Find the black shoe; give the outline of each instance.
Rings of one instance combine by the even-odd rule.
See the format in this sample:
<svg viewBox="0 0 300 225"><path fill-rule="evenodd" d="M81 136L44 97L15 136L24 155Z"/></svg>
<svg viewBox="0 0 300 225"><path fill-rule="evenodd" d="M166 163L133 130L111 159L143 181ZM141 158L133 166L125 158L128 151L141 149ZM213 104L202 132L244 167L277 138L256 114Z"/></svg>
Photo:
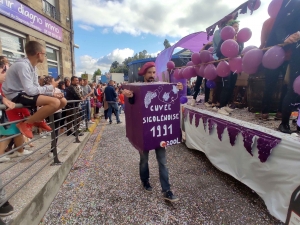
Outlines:
<svg viewBox="0 0 300 225"><path fill-rule="evenodd" d="M152 192L152 188L148 180L147 182L143 182L143 186L146 192Z"/></svg>
<svg viewBox="0 0 300 225"><path fill-rule="evenodd" d="M121 124L123 122L120 121L118 122L117 123L117 124Z"/></svg>
<svg viewBox="0 0 300 225"><path fill-rule="evenodd" d="M179 201L179 198L174 195L173 194L170 190L166 192L164 192L164 199L171 202L175 202Z"/></svg>
<svg viewBox="0 0 300 225"><path fill-rule="evenodd" d="M281 123L278 129L280 131L283 133L291 134L292 132L290 129L290 128L289 124L285 124Z"/></svg>
<svg viewBox="0 0 300 225"><path fill-rule="evenodd" d="M69 136L73 134L71 133L73 132L69 131L67 132L67 136Z"/></svg>
<svg viewBox="0 0 300 225"><path fill-rule="evenodd" d="M112 124L112 121L110 121L109 124Z"/></svg>
<svg viewBox="0 0 300 225"><path fill-rule="evenodd" d="M0 217L3 217L8 216L14 213L14 210L12 205L10 205L10 204L7 200L7 202L3 204L0 208Z"/></svg>

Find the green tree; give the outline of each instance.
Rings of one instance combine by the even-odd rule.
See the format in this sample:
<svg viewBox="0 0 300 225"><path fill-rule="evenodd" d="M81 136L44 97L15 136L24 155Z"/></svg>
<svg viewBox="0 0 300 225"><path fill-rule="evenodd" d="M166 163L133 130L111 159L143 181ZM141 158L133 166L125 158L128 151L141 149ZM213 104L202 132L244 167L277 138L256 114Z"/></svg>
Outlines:
<svg viewBox="0 0 300 225"><path fill-rule="evenodd" d="M95 83L96 81L96 76L102 75L101 74L101 70L99 68L94 72L93 77L94 78L92 78Z"/></svg>
<svg viewBox="0 0 300 225"><path fill-rule="evenodd" d="M165 49L170 48L168 47L172 47L171 46L168 40L166 39L165 39L163 44L164 44Z"/></svg>

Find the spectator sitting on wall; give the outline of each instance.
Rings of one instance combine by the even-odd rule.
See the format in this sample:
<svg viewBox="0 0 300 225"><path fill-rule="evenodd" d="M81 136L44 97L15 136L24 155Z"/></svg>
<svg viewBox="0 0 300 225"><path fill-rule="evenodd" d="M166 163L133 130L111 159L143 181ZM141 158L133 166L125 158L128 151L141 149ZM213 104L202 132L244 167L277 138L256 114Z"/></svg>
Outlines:
<svg viewBox="0 0 300 225"><path fill-rule="evenodd" d="M6 138L12 135L18 135L13 138L14 144L17 148L18 147L24 144L23 136L19 131L14 122L12 124L5 126L0 126L0 162L10 161L10 158L24 156L32 153L31 151L25 150L22 147L15 151L8 157L6 156L1 157L4 153L7 147L11 140ZM2 117L6 116L2 114L4 114L5 113L9 121L13 121L20 120L24 118L22 117L20 118L19 114L25 114L26 116L30 116L29 110L25 108L15 109L15 103L14 103L7 99L3 96L2 89L2 82L5 78L6 74L7 69L8 71L9 65L8 61L5 56L0 56L0 101L7 106L9 110L5 111L2 111L1 122L2 123L8 122L8 121L4 121ZM3 136L6 140L1 140Z"/></svg>
<svg viewBox="0 0 300 225"><path fill-rule="evenodd" d="M45 47L37 41L29 41L25 46L25 50L27 58L18 59L10 68L7 72L7 78L3 85L3 91L6 97L13 102L22 104L26 106L30 106L34 107L39 106L44 106L31 116L25 122L21 122L16 125L22 134L29 138L33 138L32 129L33 125L41 128L47 131L51 131L51 129L44 121L44 119L51 115L59 109L63 108L67 103L62 93L55 93L54 89L59 83L54 81L49 85L41 87L38 82L38 77L36 69L37 64L44 62L46 55Z"/></svg>

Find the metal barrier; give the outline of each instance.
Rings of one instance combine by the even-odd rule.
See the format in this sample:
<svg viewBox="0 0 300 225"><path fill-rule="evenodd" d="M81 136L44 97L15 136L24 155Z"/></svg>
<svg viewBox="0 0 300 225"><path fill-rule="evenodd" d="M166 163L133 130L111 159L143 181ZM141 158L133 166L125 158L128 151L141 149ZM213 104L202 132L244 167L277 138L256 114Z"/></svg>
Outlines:
<svg viewBox="0 0 300 225"><path fill-rule="evenodd" d="M10 194L6 194L5 199L0 199L0 207L2 206L20 190L42 170L48 165L54 166L62 163L58 157L68 145L76 139L74 143L80 143L79 136L81 132L88 130L87 109L85 101L68 101L66 108L61 111L65 116L55 120L55 114L52 115L47 119L48 123L52 129L51 134L51 140L46 142L28 154L20 157L13 163L0 162L0 195L3 196L4 190L9 184L17 179L23 182L16 182L12 185L15 189L13 190L9 189ZM40 135L39 137L35 137L31 140L27 142L24 141L22 145L16 146L4 154L0 155L0 159L9 157L10 154L14 154L15 152L24 151L27 145L33 143L42 138ZM20 134L0 137L0 149L7 148L5 142L24 135ZM37 154L40 153L34 160L23 168L20 163L27 162L29 157ZM20 177L27 171L32 174L23 181ZM0 126L4 126L23 121L27 119L0 124ZM41 158L50 157L48 160L41 165ZM69 137L63 140L58 139L65 134L74 138ZM51 148L45 152L43 148L49 144L51 144ZM58 134L59 129L66 127L68 128L62 133ZM20 104L16 104L16 108L27 108ZM6 109L6 105L0 105L0 110ZM57 147L65 143L65 147L59 148ZM72 103L72 107L68 106ZM3 221L0 220L0 225ZM61 121L65 123L62 125Z"/></svg>

